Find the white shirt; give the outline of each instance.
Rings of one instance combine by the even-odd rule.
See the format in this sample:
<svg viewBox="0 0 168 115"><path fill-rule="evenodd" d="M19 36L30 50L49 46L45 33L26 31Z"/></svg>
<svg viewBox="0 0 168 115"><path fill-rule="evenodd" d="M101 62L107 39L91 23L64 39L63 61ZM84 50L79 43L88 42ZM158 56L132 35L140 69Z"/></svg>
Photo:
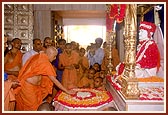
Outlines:
<svg viewBox="0 0 168 115"><path fill-rule="evenodd" d="M102 61L104 57L104 50L102 48L98 48L95 52L95 53L94 57L97 64L98 62L101 66L102 62Z"/></svg>
<svg viewBox="0 0 168 115"><path fill-rule="evenodd" d="M95 55L92 54L88 52L88 55L87 55L90 65L91 66L92 66L96 63L100 64L101 66L102 62L102 61L104 57L104 50L102 48L98 48L95 52Z"/></svg>
<svg viewBox="0 0 168 115"><path fill-rule="evenodd" d="M22 67L30 57L36 54L38 54L38 52L37 52L32 49L32 50L29 51L24 54L22 58Z"/></svg>

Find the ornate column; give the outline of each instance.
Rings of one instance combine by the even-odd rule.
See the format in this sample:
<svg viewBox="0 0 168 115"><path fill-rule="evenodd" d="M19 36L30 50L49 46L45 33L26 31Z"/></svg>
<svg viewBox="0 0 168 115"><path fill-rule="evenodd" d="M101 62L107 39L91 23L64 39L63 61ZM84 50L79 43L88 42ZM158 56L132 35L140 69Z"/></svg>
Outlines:
<svg viewBox="0 0 168 115"><path fill-rule="evenodd" d="M111 75L112 75L113 66L112 61L112 47L114 47L113 44L114 44L115 36L115 32L113 31L109 32L107 32L107 42L108 40L107 44L109 49L109 53L108 57L109 63L107 67L108 67L108 74Z"/></svg>
<svg viewBox="0 0 168 115"><path fill-rule="evenodd" d="M122 78L122 87L121 91L126 99L135 99L139 97L138 81L136 77L135 76L135 63L136 57L135 59L136 53L136 44L137 26L137 18L136 14L137 10L137 6L134 4L127 4L125 22L125 31L124 35L125 39L124 41L125 45L125 60L124 58L125 67Z"/></svg>
<svg viewBox="0 0 168 115"><path fill-rule="evenodd" d="M116 40L115 42L116 32L116 26L117 22L119 24L123 22L125 16L126 4L108 4L106 9L106 25L107 37L107 41L109 52L108 57L109 63L107 67L108 67L108 74L111 75L112 75L112 71L114 68L112 64L112 48L116 46L113 46L117 44L115 44Z"/></svg>
<svg viewBox="0 0 168 115"><path fill-rule="evenodd" d="M106 34L107 46L109 50L108 58L109 62L108 67L107 65L108 71L108 75L112 75L113 66L112 61L112 46L115 38L115 34L114 27L115 27L114 22L115 21L114 16L113 18L110 14L112 9L110 8L112 8L111 4L107 4L106 7Z"/></svg>

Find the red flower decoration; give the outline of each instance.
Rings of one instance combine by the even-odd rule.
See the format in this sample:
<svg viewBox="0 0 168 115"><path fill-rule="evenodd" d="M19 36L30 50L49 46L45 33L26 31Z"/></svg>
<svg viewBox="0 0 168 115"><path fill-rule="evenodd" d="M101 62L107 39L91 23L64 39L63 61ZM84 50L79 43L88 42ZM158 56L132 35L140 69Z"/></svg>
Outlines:
<svg viewBox="0 0 168 115"><path fill-rule="evenodd" d="M112 4L111 7L110 16L109 14L111 20L112 19L116 19L117 23L121 23L123 20L125 16L126 6L126 4Z"/></svg>
<svg viewBox="0 0 168 115"><path fill-rule="evenodd" d="M121 90L121 86L117 83L114 83L111 79L112 76L106 76L107 79L116 90Z"/></svg>
<svg viewBox="0 0 168 115"><path fill-rule="evenodd" d="M125 64L124 63L120 63L118 71L118 75L121 75L123 73L125 66Z"/></svg>
<svg viewBox="0 0 168 115"><path fill-rule="evenodd" d="M117 23L121 23L123 20L125 16L126 6L126 4L112 4L110 8L110 10L106 15L106 30L108 31L112 31L112 29L114 25L114 21L115 19Z"/></svg>
<svg viewBox="0 0 168 115"><path fill-rule="evenodd" d="M110 92L106 91L102 91L94 89L80 89L76 91L85 92L86 92L86 91L92 94L91 95L90 97L82 98L78 97L75 93L75 95L69 95L61 91L58 92L54 99L54 101L56 101L66 106L75 108L76 107L96 107L101 105L107 103L111 102L113 99L113 98ZM81 101L84 103L80 104L77 102L79 102ZM101 96L101 100L100 98ZM65 99L66 98L68 99Z"/></svg>
<svg viewBox="0 0 168 115"><path fill-rule="evenodd" d="M123 20L125 16L126 4L122 4L118 5L119 7L119 12L117 16L116 15L116 19L117 23L121 23Z"/></svg>

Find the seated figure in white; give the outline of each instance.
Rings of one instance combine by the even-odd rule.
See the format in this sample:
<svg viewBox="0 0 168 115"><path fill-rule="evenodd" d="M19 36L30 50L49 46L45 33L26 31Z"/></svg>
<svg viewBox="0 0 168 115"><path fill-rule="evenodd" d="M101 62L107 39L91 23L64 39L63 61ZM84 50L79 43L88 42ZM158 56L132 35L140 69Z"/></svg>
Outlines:
<svg viewBox="0 0 168 115"><path fill-rule="evenodd" d="M145 77L156 76L156 74L160 66L160 56L159 51L157 45L153 39L152 36L155 31L156 27L155 24L148 22L142 22L140 23L139 32L139 43L137 47L136 59L136 63L135 70L136 77L140 78Z"/></svg>
<svg viewBox="0 0 168 115"><path fill-rule="evenodd" d="M143 21L143 22L140 23L139 32L139 43L137 47L136 59L135 72L135 76L138 78L144 78L154 76L158 75L157 74L157 72L160 66L160 54L157 45L153 39L152 36L155 31L156 27L155 24L148 22ZM117 75L121 75L123 73L124 69L124 63L120 63L116 68L117 72Z"/></svg>

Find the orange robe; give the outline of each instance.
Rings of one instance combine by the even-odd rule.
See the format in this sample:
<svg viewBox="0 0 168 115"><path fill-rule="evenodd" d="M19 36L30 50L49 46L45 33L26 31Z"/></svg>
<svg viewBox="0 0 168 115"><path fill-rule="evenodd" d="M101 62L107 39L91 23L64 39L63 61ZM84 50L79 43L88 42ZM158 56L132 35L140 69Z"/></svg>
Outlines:
<svg viewBox="0 0 168 115"><path fill-rule="evenodd" d="M95 89L100 90L101 90L105 91L106 89L104 85L101 86Z"/></svg>
<svg viewBox="0 0 168 115"><path fill-rule="evenodd" d="M82 78L78 83L79 84L77 84L79 88L94 88L94 80L93 79L89 79L87 76L87 74L85 74Z"/></svg>
<svg viewBox="0 0 168 115"><path fill-rule="evenodd" d="M19 50L18 50L16 55L13 61L14 62L8 63L7 62L4 66L4 69L7 70L13 69L13 68L17 66L20 67L21 67L22 61L22 57L23 55L21 51ZM8 79L13 80L17 79L17 77L13 75L8 75Z"/></svg>
<svg viewBox="0 0 168 115"><path fill-rule="evenodd" d="M81 78L82 78L84 73L86 69L89 69L89 61L87 57L83 56L83 58L82 56L80 60L83 62L81 62L82 64L83 65L79 64L79 68L77 73L78 75L77 83L78 82L79 82Z"/></svg>
<svg viewBox="0 0 168 115"><path fill-rule="evenodd" d="M118 54L118 50L116 48L112 48L112 61L111 61L113 66L113 70L115 70L116 66L120 63L119 55ZM109 59L109 52L106 48L105 51L105 55L102 62L101 69L103 70L107 70L107 67L109 63L108 57Z"/></svg>
<svg viewBox="0 0 168 115"><path fill-rule="evenodd" d="M69 89L77 87L77 69L73 68L75 69L64 69L62 77L62 84L65 88ZM74 51L73 52L72 50L71 55L69 58L68 55L67 56L66 52L62 52L64 53L60 54L59 59L59 63L60 63L64 66L69 66L74 64L78 64L79 60L79 54Z"/></svg>
<svg viewBox="0 0 168 115"><path fill-rule="evenodd" d="M15 96L13 90L13 88L11 88L12 84L13 83L9 80L5 80L7 81L4 81L4 111L14 111L15 107Z"/></svg>
<svg viewBox="0 0 168 115"><path fill-rule="evenodd" d="M33 111L37 110L38 106L42 103L43 100L47 95L52 93L53 82L50 80L48 76L56 76L56 75L55 71L46 54L42 53L40 53L31 57L20 70L18 78L21 84L21 87L16 88L15 93L16 91L16 110L27 111ZM33 85L27 82L26 79L36 75L42 75L41 85Z"/></svg>

